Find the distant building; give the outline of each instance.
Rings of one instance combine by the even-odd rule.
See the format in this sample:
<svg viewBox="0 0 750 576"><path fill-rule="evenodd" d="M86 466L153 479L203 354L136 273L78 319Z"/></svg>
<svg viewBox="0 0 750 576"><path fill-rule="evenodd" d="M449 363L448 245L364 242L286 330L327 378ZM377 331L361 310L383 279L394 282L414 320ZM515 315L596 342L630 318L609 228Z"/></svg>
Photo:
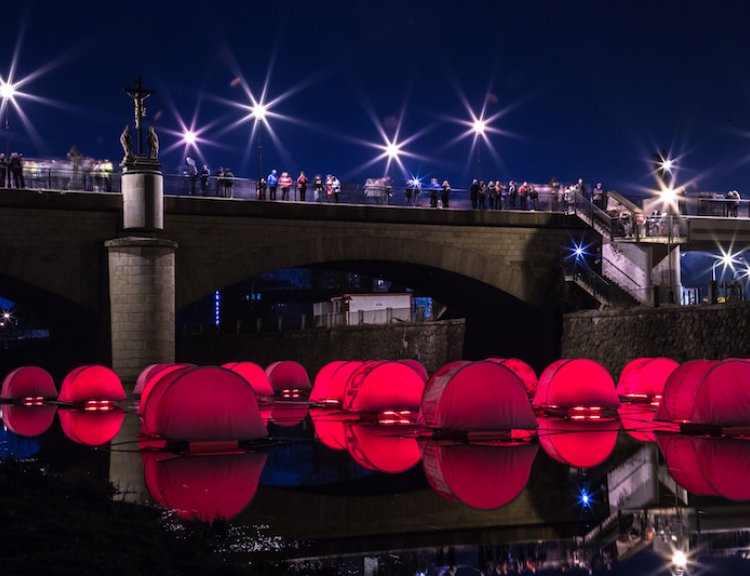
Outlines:
<svg viewBox="0 0 750 576"><path fill-rule="evenodd" d="M313 311L315 326L321 327L339 325L383 324L395 321L412 321L412 293L375 293L373 294L346 294L332 298L329 302L321 302L313 304Z"/></svg>

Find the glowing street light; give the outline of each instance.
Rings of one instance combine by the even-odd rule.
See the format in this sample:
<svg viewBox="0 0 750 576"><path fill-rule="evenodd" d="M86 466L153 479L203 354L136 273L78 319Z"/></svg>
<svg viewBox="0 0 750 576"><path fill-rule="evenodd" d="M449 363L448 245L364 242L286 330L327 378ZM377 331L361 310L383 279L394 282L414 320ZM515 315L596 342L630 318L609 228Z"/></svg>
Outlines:
<svg viewBox="0 0 750 576"><path fill-rule="evenodd" d="M194 146L198 139L197 133L191 130L187 130L183 132L182 138L184 143L189 146Z"/></svg>
<svg viewBox="0 0 750 576"><path fill-rule="evenodd" d="M471 127L475 140L480 139L480 140L486 138L485 132L487 131L488 125L486 120L481 116L479 117L473 117ZM481 140L477 144L477 177L481 179Z"/></svg>
<svg viewBox="0 0 750 576"><path fill-rule="evenodd" d="M0 78L0 98L2 101L2 105L5 109L5 120L6 142L6 156L9 160L10 154L10 135L9 112L11 104L15 102L15 96L17 95L16 84L4 80Z"/></svg>
<svg viewBox="0 0 750 576"><path fill-rule="evenodd" d="M268 125L268 120L270 105L262 100L257 102L253 99L253 104L249 107L250 113L249 117L253 119L254 125L258 127L258 141L257 145L258 151L258 183L263 175L262 161L263 145L263 128Z"/></svg>
<svg viewBox="0 0 750 576"><path fill-rule="evenodd" d="M478 118L473 121L472 125L472 129L474 133L478 136L484 135L487 125L486 121L482 118Z"/></svg>
<svg viewBox="0 0 750 576"><path fill-rule="evenodd" d="M400 153L400 145L395 142L389 142L385 147L385 152L387 156L390 160L396 160Z"/></svg>
<svg viewBox="0 0 750 576"><path fill-rule="evenodd" d="M716 282L716 268L720 265L722 265L722 276L725 269L729 268L734 272L735 265L742 263L738 258L738 254L733 254L729 252L722 252L722 256L716 257L716 260L711 268L712 281Z"/></svg>
<svg viewBox="0 0 750 576"><path fill-rule="evenodd" d="M268 105L262 102L259 102L250 107L251 112L250 116L256 120L264 123L268 114Z"/></svg>

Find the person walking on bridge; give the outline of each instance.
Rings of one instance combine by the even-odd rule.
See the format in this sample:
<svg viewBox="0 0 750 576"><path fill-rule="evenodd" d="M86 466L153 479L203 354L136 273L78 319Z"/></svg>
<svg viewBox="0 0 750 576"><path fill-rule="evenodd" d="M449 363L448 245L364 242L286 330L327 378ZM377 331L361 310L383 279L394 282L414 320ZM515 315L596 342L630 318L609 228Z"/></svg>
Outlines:
<svg viewBox="0 0 750 576"><path fill-rule="evenodd" d="M282 174L278 181L278 184L281 189L282 193L282 201L289 201L289 192L291 187L293 183L292 179L287 172L282 172Z"/></svg>
<svg viewBox="0 0 750 576"><path fill-rule="evenodd" d="M276 192L279 180L276 169L273 169L267 178L267 181L269 193L269 200L274 201L276 200Z"/></svg>
<svg viewBox="0 0 750 576"><path fill-rule="evenodd" d="M449 208L449 198L451 190L450 183L445 179L442 184L442 195L441 200L443 208Z"/></svg>
<svg viewBox="0 0 750 576"><path fill-rule="evenodd" d="M307 185L308 183L308 179L305 174L304 171L300 171L300 174L297 179L297 189L299 193L299 198L301 202L305 202Z"/></svg>
<svg viewBox="0 0 750 576"><path fill-rule="evenodd" d="M9 187L8 182L8 163L4 153L0 153L0 188L5 188Z"/></svg>
<svg viewBox="0 0 750 576"><path fill-rule="evenodd" d="M478 205L478 202L480 187L479 181L475 178L470 185L470 197L472 209L477 209Z"/></svg>
<svg viewBox="0 0 750 576"><path fill-rule="evenodd" d="M13 186L16 188L25 188L25 184L23 172L23 163L21 154L14 152L12 152L9 166L13 181Z"/></svg>

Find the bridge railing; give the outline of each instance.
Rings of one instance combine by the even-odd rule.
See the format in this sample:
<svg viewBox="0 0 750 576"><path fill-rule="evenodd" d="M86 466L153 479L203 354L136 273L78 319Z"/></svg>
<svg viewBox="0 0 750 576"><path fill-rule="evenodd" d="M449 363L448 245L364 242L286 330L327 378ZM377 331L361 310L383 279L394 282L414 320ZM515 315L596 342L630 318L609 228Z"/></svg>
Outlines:
<svg viewBox="0 0 750 576"><path fill-rule="evenodd" d="M77 170L52 168L30 164L24 167L25 188L35 190L68 191L107 193L121 193L121 174L83 169ZM184 174L164 174L164 192L166 196L189 196L200 198L247 200L257 200L256 179L233 176L229 178L213 175L204 180L199 175L191 176ZM334 203L366 205L380 205L396 207L431 207L431 189L424 188L407 203L405 187L392 187L387 193L378 195L366 194L364 184L343 182L338 199L324 194L317 198L311 182L307 186L305 202ZM528 197L524 208L521 204L520 197L516 199L515 206L511 206L507 195L492 208L489 195L485 197L485 211L499 210L561 212L564 208L564 200L559 192L546 185L535 186L537 198ZM465 188L452 188L449 195L449 208L463 210L472 209L469 190ZM302 201L295 182L288 192L287 201ZM442 190L437 190L434 207L445 208L442 204ZM277 188L276 201L282 201L282 190ZM10 180L7 187L15 187Z"/></svg>
<svg viewBox="0 0 750 576"><path fill-rule="evenodd" d="M611 197L608 200L606 212L583 195L577 192L575 195L574 212L601 234L612 240L657 241L664 243L672 243L678 239L687 237L688 231L688 222L686 217L681 215L665 214L646 215L641 210L634 210L632 205L626 205Z"/></svg>

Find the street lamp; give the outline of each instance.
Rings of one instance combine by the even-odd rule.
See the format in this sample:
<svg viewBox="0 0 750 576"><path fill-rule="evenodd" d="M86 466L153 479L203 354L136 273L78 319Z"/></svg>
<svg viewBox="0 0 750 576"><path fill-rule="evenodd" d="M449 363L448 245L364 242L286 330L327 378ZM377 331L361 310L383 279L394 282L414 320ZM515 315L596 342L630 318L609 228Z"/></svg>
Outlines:
<svg viewBox="0 0 750 576"><path fill-rule="evenodd" d="M485 132L487 128L487 121L481 116L478 118L474 118L472 122L472 130L475 136L475 140L477 140L477 178L481 178L481 139L485 138Z"/></svg>
<svg viewBox="0 0 750 576"><path fill-rule="evenodd" d="M263 175L262 162L263 141L262 137L263 133L263 125L267 123L267 119L269 107L268 104L261 101L253 104L250 108L250 116L258 127L258 183Z"/></svg>
<svg viewBox="0 0 750 576"><path fill-rule="evenodd" d="M10 153L10 134L9 113L9 109L14 100L14 99L17 94L16 85L10 82L0 79L0 98L2 101L2 105L5 109L5 116L6 146L6 157L9 161Z"/></svg>

